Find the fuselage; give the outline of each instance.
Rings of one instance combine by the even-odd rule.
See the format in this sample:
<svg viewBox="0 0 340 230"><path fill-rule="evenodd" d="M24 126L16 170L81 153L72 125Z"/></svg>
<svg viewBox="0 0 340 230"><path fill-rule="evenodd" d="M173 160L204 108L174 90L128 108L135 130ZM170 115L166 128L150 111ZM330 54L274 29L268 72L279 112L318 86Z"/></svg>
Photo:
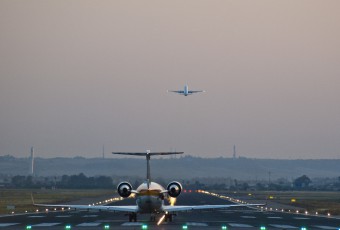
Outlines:
<svg viewBox="0 0 340 230"><path fill-rule="evenodd" d="M138 212L141 213L158 213L163 212L164 196L164 194L160 192L164 191L164 188L160 185L154 182L150 182L149 188L148 189L147 182L141 184L137 189L136 199L136 203L138 207Z"/></svg>
<svg viewBox="0 0 340 230"><path fill-rule="evenodd" d="M184 88L184 94L183 92L184 96L188 96L189 94L189 90L188 85L185 85Z"/></svg>

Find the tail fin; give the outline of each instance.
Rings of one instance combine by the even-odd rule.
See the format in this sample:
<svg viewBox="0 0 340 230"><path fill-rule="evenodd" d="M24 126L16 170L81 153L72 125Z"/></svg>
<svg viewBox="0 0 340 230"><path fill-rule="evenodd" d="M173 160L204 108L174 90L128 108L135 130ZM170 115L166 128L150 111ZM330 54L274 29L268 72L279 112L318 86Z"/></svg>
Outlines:
<svg viewBox="0 0 340 230"><path fill-rule="evenodd" d="M151 158L151 156L162 155L169 155L178 154L182 154L185 152L150 152L150 150L145 151L147 152L112 152L112 154L125 155L141 156L145 156L147 161L147 181L148 189L151 182L150 169L150 164L149 162Z"/></svg>

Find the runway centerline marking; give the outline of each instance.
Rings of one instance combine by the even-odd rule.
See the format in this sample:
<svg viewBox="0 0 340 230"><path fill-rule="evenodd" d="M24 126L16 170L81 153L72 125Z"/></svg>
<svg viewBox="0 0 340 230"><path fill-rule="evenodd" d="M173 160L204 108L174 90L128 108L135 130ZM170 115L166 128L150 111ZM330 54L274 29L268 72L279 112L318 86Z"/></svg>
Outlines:
<svg viewBox="0 0 340 230"><path fill-rule="evenodd" d="M230 225L232 227L241 227L242 229L242 227L246 228L249 227L253 227L253 226L246 224L232 223L228 223L228 225Z"/></svg>
<svg viewBox="0 0 340 230"><path fill-rule="evenodd" d="M191 222L187 222L186 225L191 226L208 227L207 226L209 225L205 223Z"/></svg>
<svg viewBox="0 0 340 230"><path fill-rule="evenodd" d="M77 227L95 227L101 224L102 223L90 222L86 222L84 223L78 224Z"/></svg>
<svg viewBox="0 0 340 230"><path fill-rule="evenodd" d="M257 217L253 216L241 216L241 218L250 219L255 219Z"/></svg>
<svg viewBox="0 0 340 230"><path fill-rule="evenodd" d="M311 218L303 217L293 217L293 219L302 220L307 220Z"/></svg>
<svg viewBox="0 0 340 230"><path fill-rule="evenodd" d="M89 217L94 218L99 216L97 215L85 215L82 217Z"/></svg>
<svg viewBox="0 0 340 230"><path fill-rule="evenodd" d="M297 228L299 228L294 226L288 225L284 225L274 224L270 224L270 226L272 226L276 228L288 229Z"/></svg>
<svg viewBox="0 0 340 230"><path fill-rule="evenodd" d="M0 227L6 227L20 224L18 223L0 223Z"/></svg>
<svg viewBox="0 0 340 230"><path fill-rule="evenodd" d="M320 228L323 229L332 230L339 229L337 227L327 226L318 225L314 225L314 227Z"/></svg>
<svg viewBox="0 0 340 230"><path fill-rule="evenodd" d="M54 226L62 223L41 223L39 224L35 224L31 226L38 227L49 227Z"/></svg>
<svg viewBox="0 0 340 230"><path fill-rule="evenodd" d="M139 226L143 225L143 223L137 222L126 222L121 225L122 226Z"/></svg>
<svg viewBox="0 0 340 230"><path fill-rule="evenodd" d="M279 217L271 216L266 217L269 219L283 219L283 217Z"/></svg>

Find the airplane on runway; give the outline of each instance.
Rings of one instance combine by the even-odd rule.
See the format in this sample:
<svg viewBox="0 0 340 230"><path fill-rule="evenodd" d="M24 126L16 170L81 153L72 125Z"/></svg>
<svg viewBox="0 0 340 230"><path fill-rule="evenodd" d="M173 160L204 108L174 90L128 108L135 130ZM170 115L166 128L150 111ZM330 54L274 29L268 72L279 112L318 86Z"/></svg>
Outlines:
<svg viewBox="0 0 340 230"><path fill-rule="evenodd" d="M113 152L113 154L137 156L142 156L146 157L147 165L147 170L146 181L139 186L136 190L133 189L131 184L125 181L118 184L117 191L121 197L126 198L133 194L136 198L136 205L130 206L126 206L82 205L73 205L61 204L57 205L41 204L35 204L32 197L33 204L37 206L50 207L59 207L75 209L111 211L124 212L128 214L130 223L131 221L137 222L137 214L150 214L151 218L151 221L155 221L157 213L163 215L159 220L158 223L165 221L172 221L173 215L177 212L193 210L212 209L220 209L232 207L249 206L262 206L265 204L236 204L214 205L199 205L187 206L165 205L163 201L167 198L176 198L181 194L182 186L179 182L175 181L170 182L167 186L166 189L159 184L151 181L150 170L150 162L151 156L179 154L183 154L183 152L150 152L149 150L145 152Z"/></svg>
<svg viewBox="0 0 340 230"><path fill-rule="evenodd" d="M189 90L189 88L187 84L184 86L184 90L168 90L168 92L172 92L177 93L181 95L187 96L193 94L193 93L206 92L203 90Z"/></svg>

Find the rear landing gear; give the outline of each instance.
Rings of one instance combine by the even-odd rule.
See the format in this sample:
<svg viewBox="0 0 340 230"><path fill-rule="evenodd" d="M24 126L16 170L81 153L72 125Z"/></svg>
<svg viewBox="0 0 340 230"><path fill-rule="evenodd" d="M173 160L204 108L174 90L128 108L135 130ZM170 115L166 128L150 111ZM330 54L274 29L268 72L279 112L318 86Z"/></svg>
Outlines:
<svg viewBox="0 0 340 230"><path fill-rule="evenodd" d="M152 214L151 214L150 218L150 222L155 222L156 220L156 215Z"/></svg>
<svg viewBox="0 0 340 230"><path fill-rule="evenodd" d="M129 215L129 222L137 222L137 214L135 213L131 213L127 215Z"/></svg>
<svg viewBox="0 0 340 230"><path fill-rule="evenodd" d="M165 218L164 221L167 222L172 222L173 218L173 214L165 214Z"/></svg>

